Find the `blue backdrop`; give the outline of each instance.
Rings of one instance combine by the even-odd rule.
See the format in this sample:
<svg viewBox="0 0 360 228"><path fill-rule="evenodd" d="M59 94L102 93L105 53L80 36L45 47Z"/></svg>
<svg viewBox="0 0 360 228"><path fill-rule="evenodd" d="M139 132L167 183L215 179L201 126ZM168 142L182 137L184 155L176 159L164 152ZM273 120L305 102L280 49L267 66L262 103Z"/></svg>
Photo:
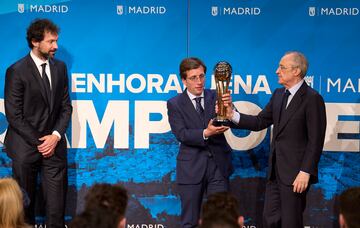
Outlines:
<svg viewBox="0 0 360 228"><path fill-rule="evenodd" d="M166 101L184 90L178 72L179 61L188 56L196 56L204 60L208 67L206 86L214 89L212 68L220 60L228 61L233 67L231 87L235 104L240 111L256 114L269 100L274 89L278 86L275 71L283 54L290 50L299 50L307 56L310 66L305 80L325 98L328 122L324 150L319 167L320 182L313 186L309 194L305 220L306 226L337 227L336 196L349 186L360 186L360 67L359 63L360 43L360 3L355 0L340 1L336 0L243 0L211 0L207 1L195 0L107 0L73 1L59 0L9 0L0 2L0 44L0 142L4 139L7 126L4 110L4 78L7 67L29 52L25 38L28 25L35 18L49 18L60 26L59 47L56 57L66 62L68 67L72 103L74 110L68 132L69 187L66 216L68 221L83 208L83 199L89 187L97 182L122 183L129 191L131 198L127 214L129 227L154 224L166 227L179 227L180 202L175 183L175 169L178 142L171 133L167 118ZM236 169L231 178L231 190L238 198L248 226L260 227L271 129L257 133L240 130L227 132L227 138L233 149L233 163ZM0 177L11 175L11 162L4 152L0 152ZM38 208L41 223L42 204Z"/></svg>

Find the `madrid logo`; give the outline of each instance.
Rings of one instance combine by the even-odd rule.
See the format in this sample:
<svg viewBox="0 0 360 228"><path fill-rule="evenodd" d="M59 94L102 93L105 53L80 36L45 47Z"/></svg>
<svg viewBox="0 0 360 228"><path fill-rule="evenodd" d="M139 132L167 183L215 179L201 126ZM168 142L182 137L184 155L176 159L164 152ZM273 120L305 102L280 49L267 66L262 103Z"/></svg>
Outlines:
<svg viewBox="0 0 360 228"><path fill-rule="evenodd" d="M18 6L18 12L20 13L24 13L24 7L25 9L24 4L20 3L19 3Z"/></svg>
<svg viewBox="0 0 360 228"><path fill-rule="evenodd" d="M212 16L217 16L218 14L218 7L216 6L212 6L211 12Z"/></svg>
<svg viewBox="0 0 360 228"><path fill-rule="evenodd" d="M309 7L309 16L315 16L316 12L316 8L314 7Z"/></svg>
<svg viewBox="0 0 360 228"><path fill-rule="evenodd" d="M119 15L123 15L123 5L117 5L117 14Z"/></svg>

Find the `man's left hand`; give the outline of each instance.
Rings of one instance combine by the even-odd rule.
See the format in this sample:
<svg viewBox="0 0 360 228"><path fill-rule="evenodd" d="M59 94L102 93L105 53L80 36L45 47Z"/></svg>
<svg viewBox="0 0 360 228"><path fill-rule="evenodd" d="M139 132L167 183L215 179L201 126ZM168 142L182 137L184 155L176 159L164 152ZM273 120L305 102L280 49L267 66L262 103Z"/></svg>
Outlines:
<svg viewBox="0 0 360 228"><path fill-rule="evenodd" d="M293 192L300 193L304 192L307 189L310 177L310 174L306 173L307 172L300 171L297 176L292 185L293 185Z"/></svg>
<svg viewBox="0 0 360 228"><path fill-rule="evenodd" d="M53 134L51 135L47 135L40 138L38 139L41 141L43 141L44 142L37 147L40 153L46 158L52 156L54 152L56 146L59 140L60 140L59 137Z"/></svg>

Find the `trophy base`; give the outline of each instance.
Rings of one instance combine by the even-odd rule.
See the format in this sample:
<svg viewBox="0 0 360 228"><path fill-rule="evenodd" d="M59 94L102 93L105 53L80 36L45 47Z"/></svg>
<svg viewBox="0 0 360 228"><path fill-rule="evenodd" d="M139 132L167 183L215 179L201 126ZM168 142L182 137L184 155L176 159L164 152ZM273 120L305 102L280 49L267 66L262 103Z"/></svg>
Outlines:
<svg viewBox="0 0 360 228"><path fill-rule="evenodd" d="M215 126L230 126L232 122L230 120L226 119L220 119L214 118L213 121L212 125L213 124Z"/></svg>

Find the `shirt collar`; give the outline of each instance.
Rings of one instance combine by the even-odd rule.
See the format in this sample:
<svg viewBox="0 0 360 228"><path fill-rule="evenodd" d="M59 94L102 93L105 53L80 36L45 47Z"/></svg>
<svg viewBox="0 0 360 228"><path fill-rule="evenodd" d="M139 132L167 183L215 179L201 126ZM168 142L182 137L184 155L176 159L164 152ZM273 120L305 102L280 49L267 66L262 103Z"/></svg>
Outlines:
<svg viewBox="0 0 360 228"><path fill-rule="evenodd" d="M48 67L49 65L49 61L48 59L45 61L42 60L33 53L33 51L31 51L30 54L31 58L32 58L36 65L36 66L41 67L42 64L45 63L46 63Z"/></svg>
<svg viewBox="0 0 360 228"><path fill-rule="evenodd" d="M291 95L295 95L296 93L300 88L304 82L304 79L303 79L300 81L292 87L289 89L288 89L291 94Z"/></svg>
<svg viewBox="0 0 360 228"><path fill-rule="evenodd" d="M204 97L204 90L200 96L196 96L191 93L187 90L187 93L191 101L192 100L193 100L197 97Z"/></svg>

